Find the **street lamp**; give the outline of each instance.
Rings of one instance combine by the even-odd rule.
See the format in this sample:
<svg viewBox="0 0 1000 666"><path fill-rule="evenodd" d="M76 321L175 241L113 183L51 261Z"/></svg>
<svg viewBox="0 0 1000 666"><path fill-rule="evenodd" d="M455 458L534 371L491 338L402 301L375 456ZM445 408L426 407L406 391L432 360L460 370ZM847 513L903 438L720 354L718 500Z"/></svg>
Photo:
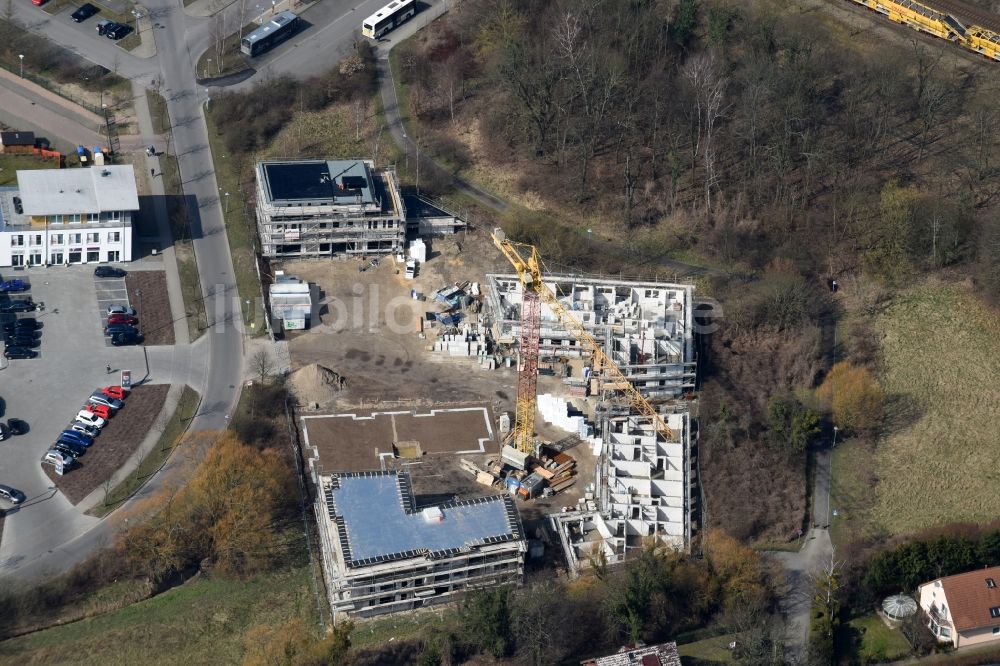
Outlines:
<svg viewBox="0 0 1000 666"><path fill-rule="evenodd" d="M211 69L211 66L212 58L208 58L207 61L205 72L206 79Z"/></svg>
<svg viewBox="0 0 1000 666"><path fill-rule="evenodd" d="M139 306L138 310L139 320L138 322L139 326L139 330L140 336L142 333L142 324L143 320L142 313L143 315L142 307L142 303L141 299L142 293L140 289L136 289L135 294L138 300L138 304Z"/></svg>
<svg viewBox="0 0 1000 666"><path fill-rule="evenodd" d="M23 80L24 77L23 72L23 64L24 56L23 54L19 54L20 64L20 76Z"/></svg>
<svg viewBox="0 0 1000 666"><path fill-rule="evenodd" d="M252 320L252 312L250 308L251 302L250 298L245 300L245 301L247 313L247 318L248 320Z"/></svg>
<svg viewBox="0 0 1000 666"><path fill-rule="evenodd" d="M272 12L272 16L275 12L276 8L276 0L271 0Z"/></svg>
<svg viewBox="0 0 1000 666"><path fill-rule="evenodd" d="M833 426L833 435L834 433L833 442L833 448L835 448L836 444L837 437L838 431L839 430L837 426Z"/></svg>
<svg viewBox="0 0 1000 666"><path fill-rule="evenodd" d="M225 200L225 213L228 214L229 208L229 196L230 196L229 192L225 192L224 194Z"/></svg>

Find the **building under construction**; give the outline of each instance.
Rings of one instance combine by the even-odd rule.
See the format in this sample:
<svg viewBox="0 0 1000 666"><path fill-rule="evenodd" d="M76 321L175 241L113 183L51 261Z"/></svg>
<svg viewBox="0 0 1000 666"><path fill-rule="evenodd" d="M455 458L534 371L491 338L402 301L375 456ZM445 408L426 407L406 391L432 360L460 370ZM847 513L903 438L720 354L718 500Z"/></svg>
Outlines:
<svg viewBox="0 0 1000 666"><path fill-rule="evenodd" d="M311 257L394 253L403 248L406 234L406 213L394 169L376 169L371 160L274 160L257 162L256 214L262 254L268 257Z"/></svg>
<svg viewBox="0 0 1000 666"><path fill-rule="evenodd" d="M551 515L551 523L559 535L571 570L577 572L587 567L589 560L600 552L608 563L620 562L650 539L684 550L688 549L691 538L691 513L695 475L692 469L690 414L684 411L662 415L673 436L656 431L651 418L637 415L612 417L604 420L602 448L595 481L597 511L570 512Z"/></svg>
<svg viewBox="0 0 1000 666"><path fill-rule="evenodd" d="M333 473L321 476L316 506L322 544L323 566L332 611L364 617L418 608L455 599L463 590L519 583L523 580L526 543L516 506L510 496L489 496L417 509L408 474L391 471Z"/></svg>
<svg viewBox="0 0 1000 666"><path fill-rule="evenodd" d="M647 398L671 398L695 387L696 361L694 350L692 302L694 287L690 285L614 280L575 276L547 276L542 281L587 330L637 389ZM500 344L513 344L520 336L523 289L517 275L490 274L488 278L494 337ZM543 356L588 356L589 352L560 322L549 306L543 302L540 306L540 338L539 353Z"/></svg>

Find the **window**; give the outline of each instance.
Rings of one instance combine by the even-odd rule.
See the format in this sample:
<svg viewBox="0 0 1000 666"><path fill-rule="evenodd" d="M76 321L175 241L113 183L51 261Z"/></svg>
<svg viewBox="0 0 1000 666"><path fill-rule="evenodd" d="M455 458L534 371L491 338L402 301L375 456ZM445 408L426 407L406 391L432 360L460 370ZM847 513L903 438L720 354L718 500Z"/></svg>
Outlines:
<svg viewBox="0 0 1000 666"><path fill-rule="evenodd" d="M994 627L992 631L993 635L996 635L1000 634L1000 627Z"/></svg>
<svg viewBox="0 0 1000 666"><path fill-rule="evenodd" d="M43 244L42 235L40 234L35 234L34 237L34 245L41 245Z"/></svg>
<svg viewBox="0 0 1000 666"><path fill-rule="evenodd" d="M940 627L940 636L943 638L949 638L951 634L950 629L944 627Z"/></svg>
<svg viewBox="0 0 1000 666"><path fill-rule="evenodd" d="M81 214L70 214L63 217L67 223L79 223L81 220Z"/></svg>
<svg viewBox="0 0 1000 666"><path fill-rule="evenodd" d="M100 213L88 213L87 215L86 222L91 223L98 222L100 218Z"/></svg>
<svg viewBox="0 0 1000 666"><path fill-rule="evenodd" d="M108 251L107 256L107 262L116 262L120 261L120 255L119 251Z"/></svg>
<svg viewBox="0 0 1000 666"><path fill-rule="evenodd" d="M87 243L100 243L100 233L89 233L86 235Z"/></svg>
<svg viewBox="0 0 1000 666"><path fill-rule="evenodd" d="M55 215L49 216L49 219L50 223L57 224L61 224L63 221L63 217L60 213L59 215Z"/></svg>
<svg viewBox="0 0 1000 666"><path fill-rule="evenodd" d="M121 211L110 211L106 213L106 219L110 221L118 221L121 217Z"/></svg>
<svg viewBox="0 0 1000 666"><path fill-rule="evenodd" d="M987 588L992 589L994 589L996 586L995 582L993 578L987 578L986 580L986 584Z"/></svg>
<svg viewBox="0 0 1000 666"><path fill-rule="evenodd" d="M63 253L59 252L52 252L50 259L50 264L56 265L60 265L64 263Z"/></svg>
<svg viewBox="0 0 1000 666"><path fill-rule="evenodd" d="M12 266L20 266L24 265L24 259L23 255L19 254L14 254L11 258L11 262Z"/></svg>
<svg viewBox="0 0 1000 666"><path fill-rule="evenodd" d="M24 239L23 235L18 234L11 237L11 246L24 246Z"/></svg>
<svg viewBox="0 0 1000 666"><path fill-rule="evenodd" d="M113 232L109 232L108 241L114 243L120 242L121 238L120 237L120 232L115 231Z"/></svg>
<svg viewBox="0 0 1000 666"><path fill-rule="evenodd" d="M100 251L87 251L86 256L86 260L88 263L93 262L100 262Z"/></svg>
<svg viewBox="0 0 1000 666"><path fill-rule="evenodd" d="M75 233L70 235L69 233L70 243L76 244L80 244L82 241L82 233Z"/></svg>
<svg viewBox="0 0 1000 666"><path fill-rule="evenodd" d="M50 238L50 243L53 245L63 245L63 234L53 234Z"/></svg>
<svg viewBox="0 0 1000 666"><path fill-rule="evenodd" d="M993 618L1000 618L1000 607L991 607L990 610L990 617Z"/></svg>

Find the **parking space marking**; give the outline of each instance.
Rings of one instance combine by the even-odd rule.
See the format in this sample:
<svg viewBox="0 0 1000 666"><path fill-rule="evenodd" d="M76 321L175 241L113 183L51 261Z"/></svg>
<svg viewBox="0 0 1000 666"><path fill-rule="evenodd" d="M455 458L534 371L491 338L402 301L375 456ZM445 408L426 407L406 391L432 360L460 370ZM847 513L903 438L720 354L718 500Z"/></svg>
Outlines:
<svg viewBox="0 0 1000 666"><path fill-rule="evenodd" d="M124 278L99 278L95 277L94 281L97 300L98 313L100 318L102 334L107 325L107 306L120 304L129 307L130 303L126 282ZM109 337L104 337L105 348L113 346Z"/></svg>

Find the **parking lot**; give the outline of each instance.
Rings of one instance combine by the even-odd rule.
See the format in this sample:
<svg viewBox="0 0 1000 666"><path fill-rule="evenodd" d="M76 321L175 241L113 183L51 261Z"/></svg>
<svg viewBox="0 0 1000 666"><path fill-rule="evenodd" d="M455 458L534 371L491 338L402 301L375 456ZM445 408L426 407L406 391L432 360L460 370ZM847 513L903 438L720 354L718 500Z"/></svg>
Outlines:
<svg viewBox="0 0 1000 666"><path fill-rule="evenodd" d="M79 410L88 396L96 387L119 383L119 369L130 369L136 382L145 375L146 361L142 347L107 347L103 333L104 320L100 312L123 288L123 280L107 279L95 281L93 265L62 267L34 267L26 271L3 270L2 279L18 278L30 280L31 288L27 293L37 302L45 302L45 310L33 314L43 326L39 358L10 360L0 372L0 397L3 401L3 418L21 418L32 427L28 434L0 442L0 483L11 485L25 493L27 501L6 517L0 559L13 541L29 543L47 530L65 531L68 537L83 531L92 519L81 515L53 486L40 465L41 457ZM105 368L110 365L114 374L108 375Z"/></svg>
<svg viewBox="0 0 1000 666"><path fill-rule="evenodd" d="M109 306L118 304L129 306L130 304L125 278L102 278L92 277L95 289L98 315L100 319L102 329L107 326L107 310ZM110 338L105 337L105 346L112 347Z"/></svg>

